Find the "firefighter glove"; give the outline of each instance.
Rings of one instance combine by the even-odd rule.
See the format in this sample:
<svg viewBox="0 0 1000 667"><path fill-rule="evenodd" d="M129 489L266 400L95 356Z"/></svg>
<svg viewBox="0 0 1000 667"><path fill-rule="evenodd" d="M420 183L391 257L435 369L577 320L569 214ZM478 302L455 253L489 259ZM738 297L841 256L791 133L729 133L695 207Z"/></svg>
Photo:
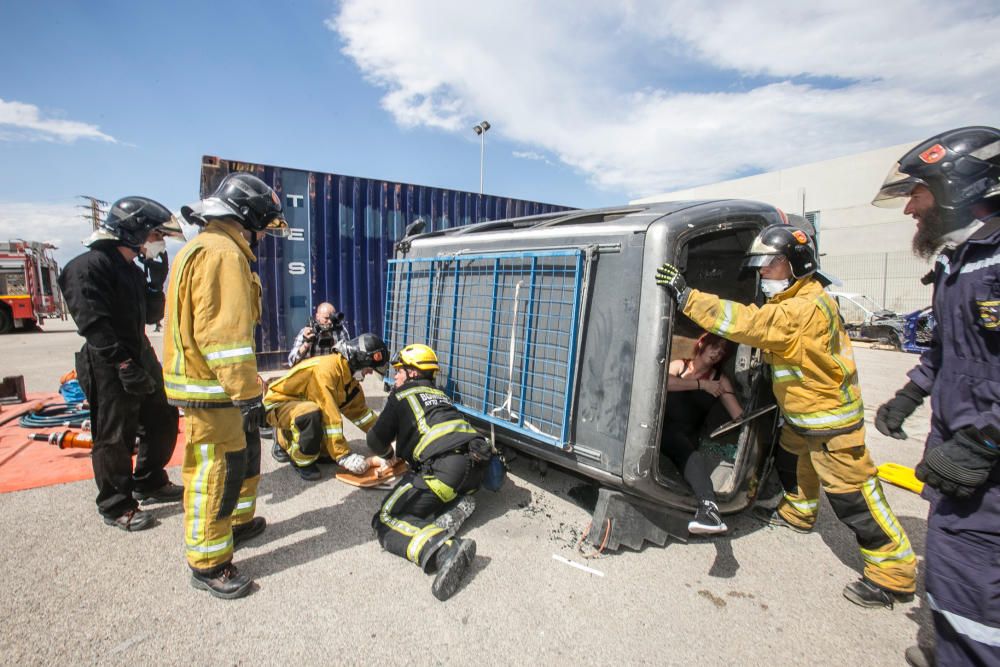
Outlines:
<svg viewBox="0 0 1000 667"><path fill-rule="evenodd" d="M683 310L684 305L686 302L690 289L687 285L685 278L677 268L669 263L666 263L658 268L656 275L656 283L661 286L665 287L678 304L679 308Z"/></svg>
<svg viewBox="0 0 1000 667"><path fill-rule="evenodd" d="M156 260L145 259L140 254L140 260L144 264L149 285L154 291L162 291L163 286L167 278L169 270L169 263L166 251L159 253Z"/></svg>
<svg viewBox="0 0 1000 667"><path fill-rule="evenodd" d="M338 464L353 474L358 475L364 474L369 469L369 463L365 457L356 453L350 453L336 460Z"/></svg>
<svg viewBox="0 0 1000 667"><path fill-rule="evenodd" d="M266 412L262 400L259 398L253 401L243 404L239 406L242 416L243 430L248 433L257 432L262 427L266 425Z"/></svg>
<svg viewBox="0 0 1000 667"><path fill-rule="evenodd" d="M968 427L956 433L953 438L926 452L922 461L916 466L915 473L917 478L946 495L962 499L970 497L977 489L985 483L1000 454L998 446L1000 431L992 427L988 427L985 433L974 427Z"/></svg>
<svg viewBox="0 0 1000 667"><path fill-rule="evenodd" d="M489 442L484 438L476 438L469 442L468 449L471 459L476 463L480 463L488 461L493 456L493 449Z"/></svg>
<svg viewBox="0 0 1000 667"><path fill-rule="evenodd" d="M904 440L908 437L901 427L906 418L910 416L922 403L926 394L917 384L911 381L896 393L894 397L878 408L875 420L875 426L880 433L897 439Z"/></svg>
<svg viewBox="0 0 1000 667"><path fill-rule="evenodd" d="M139 396L147 395L152 393L157 389L157 384L153 377L149 375L142 366L130 359L120 363L117 368L119 378L123 387L127 393Z"/></svg>

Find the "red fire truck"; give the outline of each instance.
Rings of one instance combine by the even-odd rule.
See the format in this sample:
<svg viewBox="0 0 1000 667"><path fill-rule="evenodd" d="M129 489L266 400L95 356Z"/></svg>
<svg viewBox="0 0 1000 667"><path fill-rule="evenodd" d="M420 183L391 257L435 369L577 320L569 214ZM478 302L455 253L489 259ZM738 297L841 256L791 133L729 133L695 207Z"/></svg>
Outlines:
<svg viewBox="0 0 1000 667"><path fill-rule="evenodd" d="M59 271L58 265L51 252L55 248L52 244L17 240L13 240L6 243L0 243L0 334L9 332L15 329L31 330L48 318L66 319L65 303L56 282Z"/></svg>

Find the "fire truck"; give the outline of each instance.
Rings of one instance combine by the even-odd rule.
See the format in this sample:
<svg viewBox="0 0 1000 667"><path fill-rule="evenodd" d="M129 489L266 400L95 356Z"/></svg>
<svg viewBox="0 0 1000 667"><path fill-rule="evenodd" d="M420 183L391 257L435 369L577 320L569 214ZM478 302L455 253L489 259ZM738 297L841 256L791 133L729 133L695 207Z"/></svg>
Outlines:
<svg viewBox="0 0 1000 667"><path fill-rule="evenodd" d="M0 243L0 334L8 333L16 329L33 330L47 318L66 319L65 303L57 284L59 267L51 252L56 247L51 244L18 240L13 240L6 243Z"/></svg>

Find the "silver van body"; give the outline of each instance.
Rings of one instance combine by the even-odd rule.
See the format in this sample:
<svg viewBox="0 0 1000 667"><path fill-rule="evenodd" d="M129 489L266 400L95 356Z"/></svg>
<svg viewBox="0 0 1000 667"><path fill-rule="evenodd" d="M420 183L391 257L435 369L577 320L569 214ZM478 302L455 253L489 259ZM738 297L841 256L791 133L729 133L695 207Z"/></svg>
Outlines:
<svg viewBox="0 0 1000 667"><path fill-rule="evenodd" d="M666 377L670 359L686 358L701 331L677 310L671 297L654 282L655 269L666 261L681 266L690 285L743 303L762 302L755 276L741 277L742 257L759 229L788 219L772 206L742 199L649 204L539 215L408 236L396 244L395 258L389 262L384 334L391 349L422 342L435 348L442 366L437 381L476 427L493 436L499 445L509 446L661 507L689 511L696 505L689 488L659 448L667 400ZM729 417L711 414L701 444L712 451L712 479L723 512L740 511L754 501L775 437L775 411L712 441L707 434ZM746 412L774 402L760 351L739 345L724 367Z"/></svg>

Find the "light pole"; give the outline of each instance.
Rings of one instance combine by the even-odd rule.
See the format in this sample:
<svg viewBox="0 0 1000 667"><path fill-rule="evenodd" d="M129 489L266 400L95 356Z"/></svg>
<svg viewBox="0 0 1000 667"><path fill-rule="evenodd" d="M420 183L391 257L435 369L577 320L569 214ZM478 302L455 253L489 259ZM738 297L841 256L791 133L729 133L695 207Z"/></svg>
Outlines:
<svg viewBox="0 0 1000 667"><path fill-rule="evenodd" d="M473 131L481 137L481 154L480 177L480 194L483 194L484 163L485 145L485 135L491 126L489 122L485 120L473 127Z"/></svg>

